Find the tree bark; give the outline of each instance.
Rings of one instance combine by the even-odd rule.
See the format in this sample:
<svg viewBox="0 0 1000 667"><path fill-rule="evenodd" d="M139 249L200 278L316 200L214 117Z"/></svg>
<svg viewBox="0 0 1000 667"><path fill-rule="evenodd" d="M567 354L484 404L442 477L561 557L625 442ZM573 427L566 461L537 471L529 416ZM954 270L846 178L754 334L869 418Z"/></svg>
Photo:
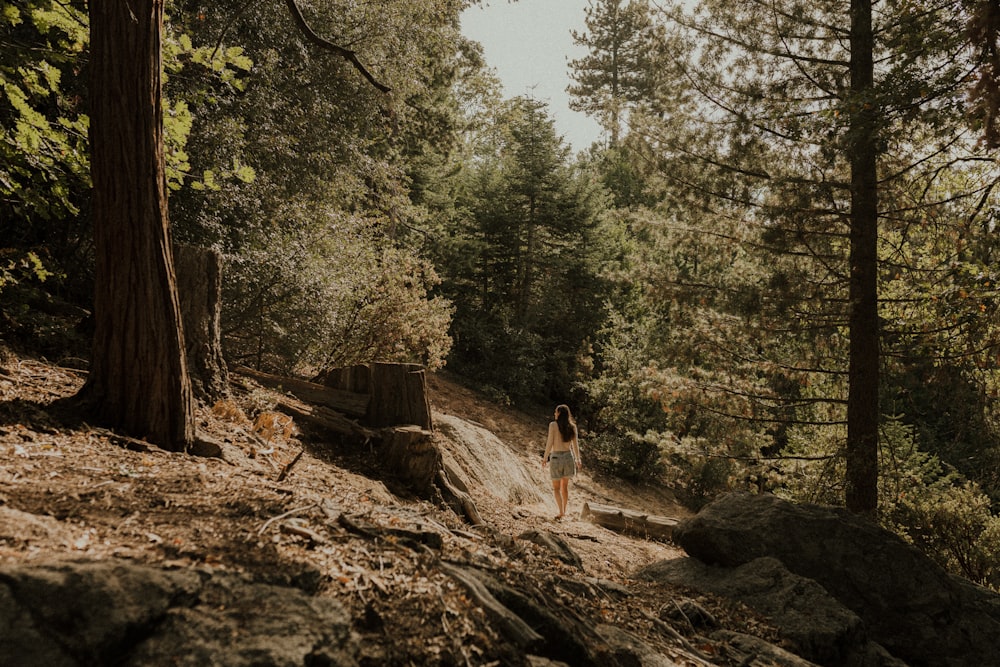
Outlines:
<svg viewBox="0 0 1000 667"><path fill-rule="evenodd" d="M851 185L849 321L850 341L845 503L850 512L873 515L877 511L879 392L879 338L877 308L877 224L878 220L877 141L878 108L874 96L872 10L871 0L851 0L850 124L849 147L851 166Z"/></svg>
<svg viewBox="0 0 1000 667"><path fill-rule="evenodd" d="M430 496L436 476L442 467L442 455L433 440L432 433L415 425L407 425L390 428L385 430L380 454L386 470L392 475L400 479L412 490L422 496Z"/></svg>
<svg viewBox="0 0 1000 667"><path fill-rule="evenodd" d="M177 286L180 299L188 369L195 396L205 402L212 403L228 395L228 370L222 353L221 338L222 256L214 250L178 243L174 248L175 252Z"/></svg>
<svg viewBox="0 0 1000 667"><path fill-rule="evenodd" d="M432 431L433 425L430 405L427 397L425 372L421 366L414 364L384 363L371 363L371 398L366 422L372 426L391 426L407 424L413 424Z"/></svg>
<svg viewBox="0 0 1000 667"><path fill-rule="evenodd" d="M90 375L81 393L99 421L172 450L186 450L195 439L192 390L186 367L180 307L176 286L169 230L163 148L161 94L161 37L164 0L90 0L90 81L93 220L95 249L94 340Z"/></svg>

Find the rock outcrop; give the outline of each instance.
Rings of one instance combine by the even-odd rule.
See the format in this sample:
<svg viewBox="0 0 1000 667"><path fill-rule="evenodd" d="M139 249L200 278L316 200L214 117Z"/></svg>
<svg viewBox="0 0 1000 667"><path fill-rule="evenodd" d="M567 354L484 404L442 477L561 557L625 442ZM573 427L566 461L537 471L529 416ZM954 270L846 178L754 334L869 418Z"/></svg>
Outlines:
<svg viewBox="0 0 1000 667"><path fill-rule="evenodd" d="M770 617L802 655L825 665L893 664L893 657L910 665L957 666L997 664L997 644L1000 639L1000 595L950 575L908 543L871 522L838 508L793 504L769 495L731 494L719 499L674 529L674 540L700 563L660 563L645 569L639 576L685 582L708 592L730 596Z"/></svg>
<svg viewBox="0 0 1000 667"><path fill-rule="evenodd" d="M22 565L0 569L0 665L67 667L82 665L170 665L197 667L208 665L246 666L257 665L356 665L357 648L347 613L337 601L308 595L299 589L249 582L235 575L192 570L168 570L126 563L89 561Z"/></svg>

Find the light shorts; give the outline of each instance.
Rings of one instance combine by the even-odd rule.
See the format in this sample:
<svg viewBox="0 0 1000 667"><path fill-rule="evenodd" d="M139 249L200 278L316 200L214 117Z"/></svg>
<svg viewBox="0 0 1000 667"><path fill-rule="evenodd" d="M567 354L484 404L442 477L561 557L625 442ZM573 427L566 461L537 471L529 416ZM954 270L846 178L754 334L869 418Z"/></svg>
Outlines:
<svg viewBox="0 0 1000 667"><path fill-rule="evenodd" d="M570 451L563 452L551 452L549 465L551 480L557 480L566 477L571 477L575 475L576 469L574 457Z"/></svg>

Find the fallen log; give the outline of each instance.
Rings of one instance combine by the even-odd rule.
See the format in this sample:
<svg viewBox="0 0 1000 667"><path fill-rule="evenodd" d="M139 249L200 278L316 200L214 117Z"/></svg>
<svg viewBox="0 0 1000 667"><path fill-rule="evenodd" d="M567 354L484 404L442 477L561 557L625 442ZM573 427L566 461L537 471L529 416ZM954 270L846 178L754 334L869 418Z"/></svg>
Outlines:
<svg viewBox="0 0 1000 667"><path fill-rule="evenodd" d="M302 404L296 405L289 401L279 400L276 404L276 409L297 419L330 432L355 438L363 442L368 441L376 437L376 432L366 428L336 411L320 406L314 406Z"/></svg>
<svg viewBox="0 0 1000 667"><path fill-rule="evenodd" d="M581 518L590 522L618 532L627 533L658 539L671 540L674 527L678 524L677 520L669 517L653 515L617 507L595 503L585 502L581 514Z"/></svg>
<svg viewBox="0 0 1000 667"><path fill-rule="evenodd" d="M354 417L364 417L368 411L370 398L368 394L357 393L295 378L270 374L243 366L237 366L233 371L247 376L267 387L289 392L302 401L323 406Z"/></svg>

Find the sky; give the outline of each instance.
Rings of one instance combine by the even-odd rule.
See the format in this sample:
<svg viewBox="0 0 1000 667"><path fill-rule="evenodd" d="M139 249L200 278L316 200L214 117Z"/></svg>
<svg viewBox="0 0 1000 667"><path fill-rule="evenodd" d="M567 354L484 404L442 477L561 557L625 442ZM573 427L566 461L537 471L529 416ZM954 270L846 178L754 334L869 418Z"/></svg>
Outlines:
<svg viewBox="0 0 1000 667"><path fill-rule="evenodd" d="M592 142L600 139L601 131L598 123L584 114L570 110L566 87L571 83L568 73L568 61L584 56L587 49L574 45L570 30L583 32L585 28L585 11L589 0L521 0L511 3L506 0L488 0L484 7L471 7L462 14L462 31L465 36L482 44L486 61L496 72L504 87L504 97L527 95L547 103L557 131L575 151L586 150Z"/></svg>

